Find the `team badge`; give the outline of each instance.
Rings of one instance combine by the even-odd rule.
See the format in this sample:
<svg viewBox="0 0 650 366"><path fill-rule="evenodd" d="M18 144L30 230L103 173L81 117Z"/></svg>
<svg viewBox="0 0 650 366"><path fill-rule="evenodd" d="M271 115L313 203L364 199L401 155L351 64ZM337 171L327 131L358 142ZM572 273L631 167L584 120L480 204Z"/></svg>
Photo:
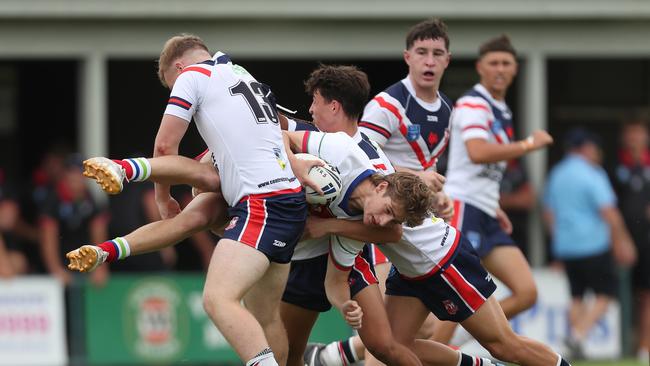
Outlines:
<svg viewBox="0 0 650 366"><path fill-rule="evenodd" d="M500 120L496 119L495 118L491 125L491 127L492 131L496 134L500 132L502 129L502 124Z"/></svg>
<svg viewBox="0 0 650 366"><path fill-rule="evenodd" d="M416 124L412 124L407 127L407 135L406 137L408 141L413 141L417 140L420 135L420 125Z"/></svg>
<svg viewBox="0 0 650 366"><path fill-rule="evenodd" d="M238 221L238 217L233 217L228 225L224 230L229 230L233 229L236 225Z"/></svg>
<svg viewBox="0 0 650 366"><path fill-rule="evenodd" d="M458 308L458 307L453 301L449 300L444 300L443 303L444 306L446 311L451 315L455 315L459 309Z"/></svg>

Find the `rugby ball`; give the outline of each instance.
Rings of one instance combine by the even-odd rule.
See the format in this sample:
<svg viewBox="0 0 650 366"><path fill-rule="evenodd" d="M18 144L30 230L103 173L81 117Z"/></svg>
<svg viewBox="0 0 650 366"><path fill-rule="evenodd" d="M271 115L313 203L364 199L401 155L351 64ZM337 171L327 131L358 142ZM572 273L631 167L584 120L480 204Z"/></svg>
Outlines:
<svg viewBox="0 0 650 366"><path fill-rule="evenodd" d="M338 170L326 163L324 166L315 166L311 168L308 174L309 178L320 187L324 194L322 196L310 187L306 186L305 189L307 203L314 205L328 205L338 197L342 189L342 185L340 176ZM295 155L297 159L306 160L322 160L312 154L300 153Z"/></svg>

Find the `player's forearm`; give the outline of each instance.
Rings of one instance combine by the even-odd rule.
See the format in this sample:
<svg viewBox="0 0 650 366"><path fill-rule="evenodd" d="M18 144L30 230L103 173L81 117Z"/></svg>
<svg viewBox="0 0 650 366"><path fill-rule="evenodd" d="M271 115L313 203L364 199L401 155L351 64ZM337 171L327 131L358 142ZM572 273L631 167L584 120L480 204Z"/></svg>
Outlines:
<svg viewBox="0 0 650 366"><path fill-rule="evenodd" d="M532 146L530 146L527 139L506 144L502 144L492 143L482 139L472 139L465 142L469 157L472 162L476 164L481 164L494 163L514 159L519 157L531 150Z"/></svg>
<svg viewBox="0 0 650 366"><path fill-rule="evenodd" d="M629 233L624 223L624 221L620 212L616 207L601 208L601 215L610 227L610 233L611 241L612 245L618 245L624 242L630 242L632 241Z"/></svg>
<svg viewBox="0 0 650 366"><path fill-rule="evenodd" d="M64 268L61 261L58 257L59 246L58 237L58 231L54 228L41 228L42 231L40 243L41 245L41 253L44 264L49 273L54 273Z"/></svg>
<svg viewBox="0 0 650 366"><path fill-rule="evenodd" d="M342 271L338 269L329 261L325 283L325 288L327 297L330 303L341 312L343 304L350 299L350 289L348 283L349 272Z"/></svg>
<svg viewBox="0 0 650 366"><path fill-rule="evenodd" d="M402 233L402 229L401 225L391 225L384 227L366 225L360 220L329 219L322 225L327 225L328 231L332 234L337 235L364 242L377 243L383 243L396 242L400 240Z"/></svg>

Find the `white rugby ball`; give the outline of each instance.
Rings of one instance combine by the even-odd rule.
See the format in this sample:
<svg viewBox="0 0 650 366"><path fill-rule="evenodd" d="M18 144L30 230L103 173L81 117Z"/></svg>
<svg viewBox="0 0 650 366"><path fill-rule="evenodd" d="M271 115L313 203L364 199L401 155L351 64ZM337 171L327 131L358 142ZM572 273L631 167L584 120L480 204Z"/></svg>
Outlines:
<svg viewBox="0 0 650 366"><path fill-rule="evenodd" d="M323 166L316 166L312 167L308 174L309 178L320 187L324 194L322 196L310 187L306 186L305 189L307 203L314 205L328 205L338 197L342 189L341 179L338 171L327 163ZM322 160L312 154L300 153L299 154L295 154L296 158L303 160Z"/></svg>

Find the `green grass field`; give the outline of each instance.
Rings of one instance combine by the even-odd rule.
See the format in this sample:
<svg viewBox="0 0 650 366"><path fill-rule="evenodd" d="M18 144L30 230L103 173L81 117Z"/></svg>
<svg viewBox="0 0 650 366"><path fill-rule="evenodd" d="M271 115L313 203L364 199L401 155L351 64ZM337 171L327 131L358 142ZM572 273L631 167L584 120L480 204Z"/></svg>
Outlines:
<svg viewBox="0 0 650 366"><path fill-rule="evenodd" d="M575 366L648 366L648 365L632 359L626 359L628 360L612 361L592 361L576 362L571 365Z"/></svg>
<svg viewBox="0 0 650 366"><path fill-rule="evenodd" d="M646 364L633 359L625 359L627 360L599 361L581 361L572 363L573 366L649 366Z"/></svg>

